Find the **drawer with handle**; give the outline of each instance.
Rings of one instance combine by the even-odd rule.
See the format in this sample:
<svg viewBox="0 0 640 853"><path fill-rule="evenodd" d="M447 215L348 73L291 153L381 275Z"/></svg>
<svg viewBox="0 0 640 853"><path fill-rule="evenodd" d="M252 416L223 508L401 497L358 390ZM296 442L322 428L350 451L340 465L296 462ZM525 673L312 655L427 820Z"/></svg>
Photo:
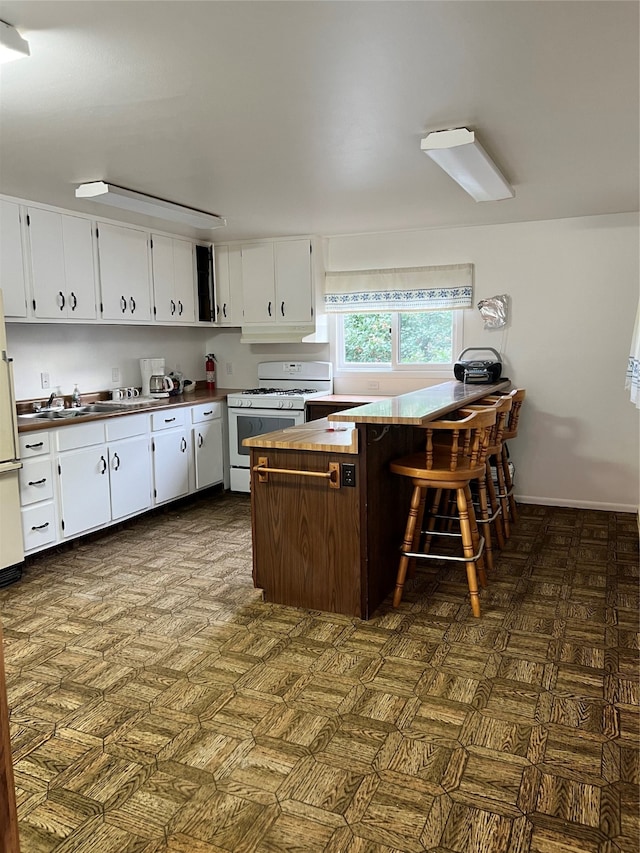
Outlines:
<svg viewBox="0 0 640 853"><path fill-rule="evenodd" d="M184 427L185 423L185 411L182 407L181 409L167 410L160 412L154 412L151 416L151 424L152 431L157 431L166 429L170 429L178 427Z"/></svg>
<svg viewBox="0 0 640 853"><path fill-rule="evenodd" d="M26 508L22 510L22 521L25 553L34 549L41 548L56 541L55 509L53 502L49 501Z"/></svg>
<svg viewBox="0 0 640 853"><path fill-rule="evenodd" d="M31 432L23 433L19 435L19 440L21 459L26 459L34 456L46 454L50 452L50 431L33 431Z"/></svg>
<svg viewBox="0 0 640 853"><path fill-rule="evenodd" d="M219 418L222 416L222 404L218 402L214 403L201 404L191 407L191 413L192 423L198 423L205 422Z"/></svg>
<svg viewBox="0 0 640 853"><path fill-rule="evenodd" d="M50 459L33 459L25 461L19 473L20 493L20 501L22 506L26 506L36 502L53 498L53 479Z"/></svg>

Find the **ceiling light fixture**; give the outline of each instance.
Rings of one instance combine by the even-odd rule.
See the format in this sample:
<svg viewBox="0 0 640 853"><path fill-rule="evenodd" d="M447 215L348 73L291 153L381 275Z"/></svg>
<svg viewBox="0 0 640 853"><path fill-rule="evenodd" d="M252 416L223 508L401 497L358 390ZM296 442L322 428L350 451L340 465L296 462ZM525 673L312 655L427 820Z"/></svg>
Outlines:
<svg viewBox="0 0 640 853"><path fill-rule="evenodd" d="M30 55L29 45L27 41L23 39L14 27L0 20L0 63L3 63L23 58Z"/></svg>
<svg viewBox="0 0 640 853"><path fill-rule="evenodd" d="M75 191L76 198L87 199L122 209L158 218L165 219L203 229L210 229L226 226L226 219L220 216L134 191L109 183L101 181L82 184Z"/></svg>
<svg viewBox="0 0 640 853"><path fill-rule="evenodd" d="M421 140L421 149L430 157L472 197L476 202L500 200L515 197L515 192L480 144L474 132L464 128L431 132Z"/></svg>

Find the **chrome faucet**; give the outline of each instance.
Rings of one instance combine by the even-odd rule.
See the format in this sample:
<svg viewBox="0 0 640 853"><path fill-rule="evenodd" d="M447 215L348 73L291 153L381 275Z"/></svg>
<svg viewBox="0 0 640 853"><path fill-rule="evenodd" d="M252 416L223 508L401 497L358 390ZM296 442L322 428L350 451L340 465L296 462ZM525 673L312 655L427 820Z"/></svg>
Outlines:
<svg viewBox="0 0 640 853"><path fill-rule="evenodd" d="M44 405L37 402L33 403L33 408L36 412L51 408L51 406L55 398L55 392L51 392L50 396Z"/></svg>

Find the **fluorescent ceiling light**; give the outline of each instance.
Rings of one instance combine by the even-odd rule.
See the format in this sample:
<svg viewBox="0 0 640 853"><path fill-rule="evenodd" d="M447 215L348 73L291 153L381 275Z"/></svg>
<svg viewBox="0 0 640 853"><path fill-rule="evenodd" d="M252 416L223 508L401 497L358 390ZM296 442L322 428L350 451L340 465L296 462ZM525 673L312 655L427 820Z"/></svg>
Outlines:
<svg viewBox="0 0 640 853"><path fill-rule="evenodd" d="M458 183L476 202L499 200L515 197L515 192L477 140L474 132L464 128L432 132L421 140L421 149Z"/></svg>
<svg viewBox="0 0 640 853"><path fill-rule="evenodd" d="M97 181L80 185L75 192L76 198L88 199L122 209L158 218L166 219L198 228L211 229L226 226L226 219L220 216L195 209L134 191L101 181Z"/></svg>
<svg viewBox="0 0 640 853"><path fill-rule="evenodd" d="M29 45L27 41L21 37L15 28L0 20L0 63L3 63L23 58L30 55Z"/></svg>

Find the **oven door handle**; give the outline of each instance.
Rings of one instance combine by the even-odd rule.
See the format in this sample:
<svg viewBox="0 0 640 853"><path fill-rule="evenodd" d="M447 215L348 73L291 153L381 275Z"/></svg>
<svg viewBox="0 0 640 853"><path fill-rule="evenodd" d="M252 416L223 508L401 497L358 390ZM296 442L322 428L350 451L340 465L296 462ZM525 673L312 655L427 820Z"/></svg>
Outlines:
<svg viewBox="0 0 640 853"><path fill-rule="evenodd" d="M258 483L268 483L268 474L279 474L295 476L301 476L325 479L329 479L329 484L331 488L340 488L339 467L339 463L330 462L328 465L329 470L325 472L321 471L312 471L296 469L287 469L268 467L268 457L258 457L258 464L251 469L258 474Z"/></svg>

